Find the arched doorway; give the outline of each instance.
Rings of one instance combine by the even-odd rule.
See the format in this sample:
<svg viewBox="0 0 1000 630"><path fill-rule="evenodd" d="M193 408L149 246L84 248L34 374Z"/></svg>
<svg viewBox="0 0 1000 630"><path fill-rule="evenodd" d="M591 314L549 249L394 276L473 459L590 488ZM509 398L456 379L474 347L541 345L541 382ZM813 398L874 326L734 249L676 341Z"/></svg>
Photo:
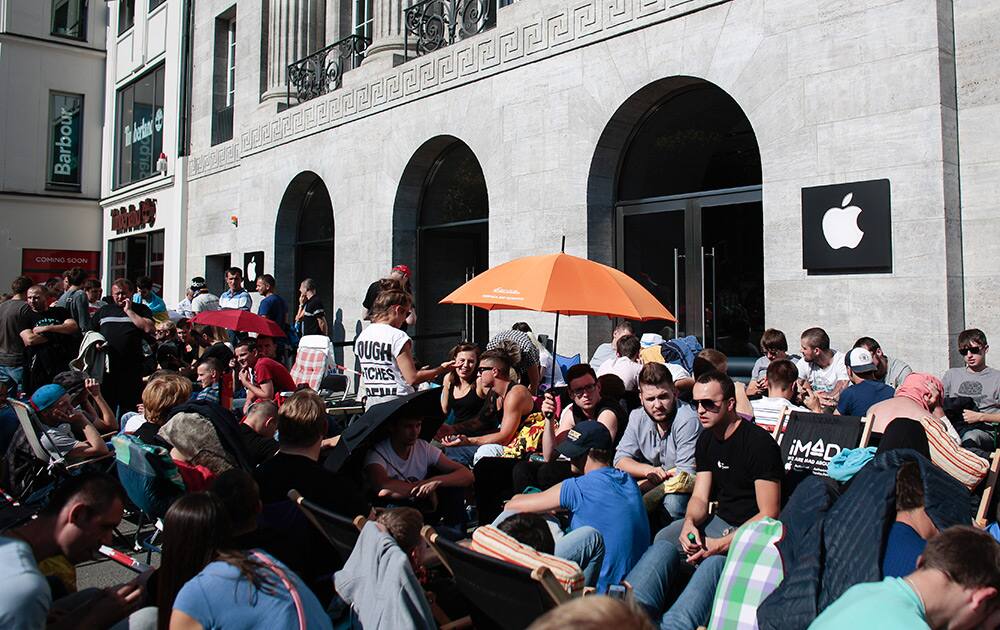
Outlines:
<svg viewBox="0 0 1000 630"><path fill-rule="evenodd" d="M649 288L679 319L676 326L666 322L644 322L641 331L661 333L665 338L695 334L706 347L716 347L733 357L756 356L755 345L764 327L763 234L760 155L752 125L738 104L725 91L706 81L684 76L652 83L624 103L604 133L594 164L605 163L608 157L616 155L614 176L604 181L605 193L610 195L615 238L614 258L617 266Z"/></svg>
<svg viewBox="0 0 1000 630"><path fill-rule="evenodd" d="M311 278L317 283L318 293L327 311L328 324L333 324L334 222L332 204L328 191L322 179L314 172L306 171L297 175L288 185L279 206L275 228L274 273L278 286L278 291L289 303L291 318L298 303L298 285L304 278Z"/></svg>
<svg viewBox="0 0 1000 630"><path fill-rule="evenodd" d="M481 166L469 146L453 136L440 136L424 143L411 159L404 172L397 195L394 216L394 263L416 261L414 288L417 312L415 347L423 363L443 360L449 348L461 339L472 340L483 345L488 339L488 315L484 310L458 305L442 305L438 302L453 290L488 266L488 194Z"/></svg>

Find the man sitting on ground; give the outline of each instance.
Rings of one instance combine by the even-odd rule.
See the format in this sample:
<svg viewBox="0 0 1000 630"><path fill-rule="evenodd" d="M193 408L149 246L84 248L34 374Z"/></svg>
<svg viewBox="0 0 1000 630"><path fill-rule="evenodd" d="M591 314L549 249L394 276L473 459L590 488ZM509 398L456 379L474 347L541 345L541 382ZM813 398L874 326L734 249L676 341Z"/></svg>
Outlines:
<svg viewBox="0 0 1000 630"><path fill-rule="evenodd" d="M886 577L882 582L857 584L849 589L821 613L810 626L810 630L834 630L877 627L881 630L910 630L924 628L963 630L978 628L996 628L1000 620L998 593L1000 589L1000 544L985 532L966 526L956 526L948 529L929 541L917 564L917 570L905 577Z"/></svg>
<svg viewBox="0 0 1000 630"><path fill-rule="evenodd" d="M986 357L989 347L985 333L978 329L970 329L960 332L958 339L958 351L962 356L966 366L949 369L942 378L945 397L967 397L973 399L977 410L963 410L963 419L967 426L959 427L963 447L975 448L982 452L990 452L994 451L996 429L1000 420L1000 372L986 365Z"/></svg>
<svg viewBox="0 0 1000 630"><path fill-rule="evenodd" d="M907 376L913 372L912 368L905 362L895 357L890 358L885 355L879 343L873 337L860 337L854 344L853 348L864 347L873 355L877 369L875 373L876 379L895 389L899 388Z"/></svg>
<svg viewBox="0 0 1000 630"><path fill-rule="evenodd" d="M661 628L693 628L707 623L713 598L735 530L744 523L766 517L777 518L779 512L783 469L779 447L766 431L740 418L736 411L735 387L729 376L716 372L709 372L698 377L693 390L694 400L703 430L696 447L697 476L694 490L683 521L676 521L658 533L654 542L627 578L637 599L653 619L661 619ZM691 578L672 606L664 613L667 595L688 574ZM712 501L718 506L713 515L708 512Z"/></svg>
<svg viewBox="0 0 1000 630"><path fill-rule="evenodd" d="M459 527L465 522L464 489L472 486L474 479L472 472L466 467L450 459L439 449L419 438L422 425L422 418L401 416L393 420L389 428L389 437L374 446L365 458L366 471L379 498L393 505L424 506L426 512L438 515L446 526Z"/></svg>
<svg viewBox="0 0 1000 630"><path fill-rule="evenodd" d="M796 397L795 386L798 376L798 371L795 365L789 359L776 359L769 364L766 371L766 396L750 401L753 412L755 423L769 431L773 431L783 411L787 409L789 411L810 412L811 410L793 403Z"/></svg>
<svg viewBox="0 0 1000 630"><path fill-rule="evenodd" d="M891 398L895 395L895 390L877 378L877 366L874 358L865 347L854 348L847 354L845 362L852 385L841 392L835 414L851 416L863 416L872 405Z"/></svg>
<svg viewBox="0 0 1000 630"><path fill-rule="evenodd" d="M259 401L251 406L238 428L238 432L249 457L251 465L255 467L273 457L278 451L278 443L275 439L278 425L277 417L278 413L278 406L273 401Z"/></svg>
<svg viewBox="0 0 1000 630"><path fill-rule="evenodd" d="M598 377L608 374L614 374L621 378L626 391L636 391L638 385L637 381L639 373L643 365L639 357L641 348L639 339L633 335L625 335L620 338L616 345L616 356L613 360L607 361L599 368L595 369Z"/></svg>
<svg viewBox="0 0 1000 630"><path fill-rule="evenodd" d="M514 476L522 481L515 482L516 487L532 486L544 489L575 475L570 462L558 460L558 445L565 439L578 423L586 421L595 421L606 427L614 442L627 421L625 411L618 401L604 398L594 370L587 364L579 364L571 367L567 372L568 392L573 402L562 409L558 422L558 427L554 426L553 419L556 408L555 399L551 393L546 393L541 410L546 417L542 437L542 453L546 464L529 461L520 463L515 469Z"/></svg>
<svg viewBox="0 0 1000 630"><path fill-rule="evenodd" d="M235 357L240 367L239 380L246 389L247 397L244 407L245 413L254 402L264 400L274 400L276 396L282 392L292 391L296 389L295 383L287 369L275 360L259 356L255 342L249 339L239 342L235 348Z"/></svg>
<svg viewBox="0 0 1000 630"><path fill-rule="evenodd" d="M788 345L786 337L782 330L771 328L764 331L760 340L760 347L764 355L754 363L751 373L751 380L747 386L747 396L754 396L768 390L768 383L766 374L768 366L774 361L781 360L789 360L794 361L798 359L798 355L788 355Z"/></svg>
<svg viewBox="0 0 1000 630"><path fill-rule="evenodd" d="M616 355L617 343L620 338L626 335L635 335L634 327L631 322L624 320L616 325L612 333L612 341L599 344L589 362L589 363L596 371L607 361L613 360Z"/></svg>
<svg viewBox="0 0 1000 630"><path fill-rule="evenodd" d="M4 584L0 603L0 627L16 629L54 628L104 628L124 618L141 604L145 590L135 582L94 592L92 598L86 598L84 593L72 595L78 605L53 600L49 584L38 568L38 563L61 554L71 563L90 561L101 545L111 544L112 536L123 515L124 495L117 481L105 475L85 474L67 479L55 489L37 518L18 528L8 531L0 539L0 583ZM54 614L53 608L62 614Z"/></svg>
<svg viewBox="0 0 1000 630"><path fill-rule="evenodd" d="M830 338L822 328L814 327L803 331L801 338L801 351L802 357L796 364L798 369L801 387L804 389L803 398L808 407L808 399L814 396L818 396L820 407L830 409L835 407L840 392L849 385L849 378L846 369L844 353L830 349Z"/></svg>
<svg viewBox="0 0 1000 630"><path fill-rule="evenodd" d="M695 474L695 446L702 429L694 409L679 400L669 371L663 364L651 363L642 367L638 379L641 407L632 411L621 441L617 448L614 461L615 467L629 474L639 482L639 489L645 492L681 473ZM663 495L662 504L668 523L683 516L691 493L671 493Z"/></svg>
<svg viewBox="0 0 1000 630"><path fill-rule="evenodd" d="M611 466L613 455L613 439L606 426L599 422L588 420L575 424L557 446L559 452L569 458L574 471L582 476L566 480L540 493L515 495L506 505L507 511L543 513L562 508L572 512L569 537L580 528L591 527L599 532L603 540L605 553L597 583L597 592L605 593L610 585L617 584L632 568L649 545L649 525L641 494L634 480L627 474Z"/></svg>
<svg viewBox="0 0 1000 630"><path fill-rule="evenodd" d="M919 557L924 551L927 541L938 534L938 530L924 508L924 490L919 466L914 460L903 464L897 471L895 504L896 510L895 520L887 536L882 565L883 577L902 577L916 570Z"/></svg>
<svg viewBox="0 0 1000 630"><path fill-rule="evenodd" d="M100 434L83 412L73 407L69 396L61 385L49 384L38 389L31 397L30 403L45 427L41 436L41 445L53 453L64 457L70 462L83 460L107 454L108 449ZM84 441L78 441L74 435L73 426L84 436Z"/></svg>
<svg viewBox="0 0 1000 630"><path fill-rule="evenodd" d="M213 357L207 357L200 361L196 369L196 380L202 388L192 395L193 400L206 401L220 403L223 372L220 361Z"/></svg>

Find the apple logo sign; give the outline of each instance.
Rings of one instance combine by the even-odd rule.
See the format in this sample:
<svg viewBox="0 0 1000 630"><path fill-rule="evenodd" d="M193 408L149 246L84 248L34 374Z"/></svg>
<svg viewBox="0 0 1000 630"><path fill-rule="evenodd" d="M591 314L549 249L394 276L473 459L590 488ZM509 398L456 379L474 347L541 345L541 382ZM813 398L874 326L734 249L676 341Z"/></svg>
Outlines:
<svg viewBox="0 0 1000 630"><path fill-rule="evenodd" d="M847 248L852 249L856 248L864 237L864 232L857 226L857 219L863 209L855 205L849 205L853 198L853 191L844 197L839 207L829 208L824 215L822 221L822 230L825 238L830 247L834 249Z"/></svg>

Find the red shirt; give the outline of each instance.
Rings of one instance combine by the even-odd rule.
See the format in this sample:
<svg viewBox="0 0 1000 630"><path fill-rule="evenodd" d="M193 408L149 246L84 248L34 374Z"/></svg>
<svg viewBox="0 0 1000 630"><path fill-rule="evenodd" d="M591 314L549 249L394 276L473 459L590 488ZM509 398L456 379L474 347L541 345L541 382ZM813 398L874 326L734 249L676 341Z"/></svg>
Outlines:
<svg viewBox="0 0 1000 630"><path fill-rule="evenodd" d="M296 385L289 372L283 365L272 359L264 357L259 357L253 368L253 381L258 386L268 382L273 383L275 396L286 391L295 391ZM251 397L251 402L255 402L260 399L256 397Z"/></svg>

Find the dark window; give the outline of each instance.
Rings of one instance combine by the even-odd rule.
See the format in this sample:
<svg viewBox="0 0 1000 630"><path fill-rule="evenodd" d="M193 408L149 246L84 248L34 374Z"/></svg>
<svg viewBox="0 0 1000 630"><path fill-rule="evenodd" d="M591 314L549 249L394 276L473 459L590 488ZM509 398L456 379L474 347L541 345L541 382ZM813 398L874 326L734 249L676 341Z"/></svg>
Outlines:
<svg viewBox="0 0 1000 630"><path fill-rule="evenodd" d="M211 136L211 144L214 145L231 140L233 136L233 110L235 97L236 41L236 9L235 5L215 19L215 47L213 81L213 110Z"/></svg>
<svg viewBox="0 0 1000 630"><path fill-rule="evenodd" d="M83 95L55 92L51 92L49 102L49 134L48 157L46 177L46 188L51 189L69 191L81 191L80 159L82 154L83 126Z"/></svg>
<svg viewBox="0 0 1000 630"><path fill-rule="evenodd" d="M120 35L132 27L135 21L135 0L119 0L118 33Z"/></svg>
<svg viewBox="0 0 1000 630"><path fill-rule="evenodd" d="M86 25L88 13L87 6L87 0L52 0L52 22L51 35L80 40L86 40Z"/></svg>
<svg viewBox="0 0 1000 630"><path fill-rule="evenodd" d="M154 286L163 287L164 231L159 230L153 232L111 240L108 245L109 259L108 263L109 277L109 284L115 280L125 278L133 282L140 276L148 276L153 280ZM110 294L110 285L106 289Z"/></svg>
<svg viewBox="0 0 1000 630"><path fill-rule="evenodd" d="M164 118L163 98L165 69L161 66L118 91L117 97L116 136L115 151L116 155L115 188L151 177L156 173L155 166L162 149Z"/></svg>
<svg viewBox="0 0 1000 630"><path fill-rule="evenodd" d="M631 142L622 164L618 198L623 201L761 184L760 159L752 127L739 105L725 92L714 86L698 86L674 94L658 105L640 125Z"/></svg>
<svg viewBox="0 0 1000 630"><path fill-rule="evenodd" d="M149 0L149 12L151 12L156 8L164 3L167 0Z"/></svg>
<svg viewBox="0 0 1000 630"><path fill-rule="evenodd" d="M488 218L488 197L480 164L470 148L465 143L457 142L444 151L431 170L420 205L420 223L423 227Z"/></svg>

